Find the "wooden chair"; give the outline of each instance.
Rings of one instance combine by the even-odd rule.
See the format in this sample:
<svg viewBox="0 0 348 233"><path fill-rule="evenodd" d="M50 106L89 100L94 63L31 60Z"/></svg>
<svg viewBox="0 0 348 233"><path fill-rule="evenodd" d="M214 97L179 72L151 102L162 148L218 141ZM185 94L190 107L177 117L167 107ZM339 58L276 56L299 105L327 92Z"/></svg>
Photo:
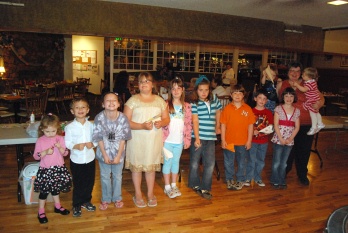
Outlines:
<svg viewBox="0 0 348 233"><path fill-rule="evenodd" d="M81 83L90 84L90 78L78 78L77 76L76 81L77 83Z"/></svg>
<svg viewBox="0 0 348 233"><path fill-rule="evenodd" d="M100 81L100 91L99 93L91 92L87 92L90 94L93 96L94 96L94 105L97 105L98 100L100 100L103 94L104 89L107 87L108 87L108 80L102 79Z"/></svg>
<svg viewBox="0 0 348 233"><path fill-rule="evenodd" d="M31 118L30 117L31 113L34 113L35 117L35 119L41 119L44 114L45 114L47 103L48 96L48 92L46 88L45 91L38 93L33 93L27 92L25 96L26 110L26 111L18 113L18 116L27 120Z"/></svg>
<svg viewBox="0 0 348 233"><path fill-rule="evenodd" d="M217 96L217 97L220 102L222 106L222 111L231 101L231 96L229 95L224 95L222 96Z"/></svg>
<svg viewBox="0 0 348 233"><path fill-rule="evenodd" d="M6 110L2 110L1 112L0 110L0 123L12 123L15 121L13 121L15 114L16 113L12 112Z"/></svg>
<svg viewBox="0 0 348 233"><path fill-rule="evenodd" d="M56 86L55 84L54 92L52 96L50 97L48 97L48 102L54 103L56 107L58 115L59 113L60 115L59 107L59 103L64 110L67 115L67 111L64 103L65 97L65 84L57 84Z"/></svg>
<svg viewBox="0 0 348 233"><path fill-rule="evenodd" d="M76 92L75 85L73 84L65 84L64 87L64 101L70 101L74 99L75 95L75 90Z"/></svg>

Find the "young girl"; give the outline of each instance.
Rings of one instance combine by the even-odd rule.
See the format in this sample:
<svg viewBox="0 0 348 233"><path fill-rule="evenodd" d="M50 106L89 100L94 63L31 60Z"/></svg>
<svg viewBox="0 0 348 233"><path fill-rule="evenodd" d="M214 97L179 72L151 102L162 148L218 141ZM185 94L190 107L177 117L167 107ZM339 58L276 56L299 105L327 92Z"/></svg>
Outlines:
<svg viewBox="0 0 348 233"><path fill-rule="evenodd" d="M267 99L268 99L266 104L265 107L270 110L274 113L274 110L276 106L276 104L278 100L275 81L276 82L278 82L282 80L276 78L278 73L277 65L275 64L270 64L263 70L262 74L261 83L261 89L265 91L267 94Z"/></svg>
<svg viewBox="0 0 348 233"><path fill-rule="evenodd" d="M154 82L153 76L147 72L141 72L138 76L139 94L133 95L126 103L124 109L124 113L129 120L132 134L132 139L127 142L126 155L126 161L125 168L131 170L135 194L132 199L134 203L138 208L151 207L156 207L158 203L154 191L155 179L156 171L161 171L161 166L163 147L163 136L162 127L168 125L170 121L166 102L153 91L156 85ZM147 191L147 205L144 201L142 191L142 180L143 172L145 176Z"/></svg>
<svg viewBox="0 0 348 233"><path fill-rule="evenodd" d="M39 138L36 143L33 156L35 160L40 160L40 166L34 184L34 192L40 192L39 197L39 204L38 219L41 224L49 222L45 214L45 205L48 194L51 193L55 204L54 212L64 215L68 215L70 212L61 206L59 196L60 191L71 189L72 179L69 172L64 163L64 156L68 156L68 150L65 145L64 137L59 135L61 131L59 118L55 115L49 114L42 118L38 131Z"/></svg>
<svg viewBox="0 0 348 233"><path fill-rule="evenodd" d="M178 176L179 168L179 162L183 147L185 149L189 148L191 142L192 120L191 104L184 102L185 97L184 92L184 83L180 77L176 76L170 83L170 91L168 97L168 106L170 117L170 125L163 127L163 134L164 148L172 154L172 158L167 158L165 153L164 159L163 170L162 168L165 183L165 187L164 192L170 198L174 198L181 195L180 191L176 185L176 181ZM171 179L171 185L170 182L170 174L172 174Z"/></svg>
<svg viewBox="0 0 348 233"><path fill-rule="evenodd" d="M299 131L300 123L300 110L292 105L297 102L297 97L296 93L294 89L288 86L283 92L281 96L282 104L275 108L274 121L274 127L275 133L271 140L274 144L273 145L273 159L272 164L271 183L276 190L280 188L284 189L287 187L285 178L286 174L287 159L294 144L294 138Z"/></svg>
<svg viewBox="0 0 348 233"><path fill-rule="evenodd" d="M129 123L127 117L122 113L117 110L120 106L119 97L116 93L107 92L103 97L102 107L105 109L99 113L95 118L94 123L95 124L93 132L92 141L98 142L98 147L96 153L96 157L99 162L101 182L102 192L102 199L99 208L101 210L106 210L109 203L114 202L115 208L122 208L124 204L122 201L121 189L122 181L122 171L124 163L125 151L125 141L131 139L131 132Z"/></svg>
<svg viewBox="0 0 348 233"><path fill-rule="evenodd" d="M307 133L307 135L313 135L318 132L326 126L323 124L321 115L317 109L314 109L312 105L320 101L320 93L317 86L318 73L316 68L309 67L309 68L304 69L302 76L302 78L304 81L304 86L302 86L296 82L292 82L292 86L299 89L300 91L305 93L306 98L306 102L303 103L303 107L304 109L309 111L311 119L312 125L310 129Z"/></svg>
<svg viewBox="0 0 348 233"><path fill-rule="evenodd" d="M195 84L192 107L193 131L190 150L190 168L188 186L192 188L198 194L204 198L210 200L212 196L210 193L211 189L213 171L215 163L215 140L217 140L216 135L220 133L220 111L222 107L220 103L210 90L210 81L204 76L200 76L197 80ZM203 161L203 175L201 180L199 176L199 168L201 157Z"/></svg>

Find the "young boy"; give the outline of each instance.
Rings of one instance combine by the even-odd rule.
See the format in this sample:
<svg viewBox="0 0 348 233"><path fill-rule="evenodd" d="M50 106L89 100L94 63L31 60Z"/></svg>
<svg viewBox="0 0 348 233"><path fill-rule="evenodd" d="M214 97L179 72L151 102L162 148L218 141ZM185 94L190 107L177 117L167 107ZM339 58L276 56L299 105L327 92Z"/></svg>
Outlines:
<svg viewBox="0 0 348 233"><path fill-rule="evenodd" d="M220 120L221 126L221 140L224 157L224 163L227 185L227 189L232 190L239 190L243 187L245 180L246 160L248 155L248 151L251 147L253 129L253 125L255 121L255 118L253 113L251 107L244 103L245 89L240 85L234 85L231 89L232 102L225 107L221 114ZM237 182L235 183L234 177L235 173L234 168L234 162L235 156L238 166L238 170L236 174Z"/></svg>
<svg viewBox="0 0 348 233"><path fill-rule="evenodd" d="M70 159L70 167L73 179L73 216L77 217L81 216L81 207L86 209L88 211L95 211L96 207L91 202L92 194L95 178L95 153L93 148L97 145L92 143L93 124L88 121L87 115L89 111L89 105L86 99L82 98L73 99L70 105L70 111L75 117L75 119L65 127L65 139L66 147L71 150Z"/></svg>
<svg viewBox="0 0 348 233"><path fill-rule="evenodd" d="M265 164L265 158L268 146L268 135L273 132L273 117L272 111L264 107L268 101L267 95L268 93L264 90L259 90L254 93L254 99L256 103L256 107L252 109L255 116L256 121L254 125L253 130L252 145L249 151L249 158L247 162L246 175L246 182L243 184L246 186L250 186L250 182L254 179L254 180L259 186L264 187L265 185L262 180L261 175L263 169ZM272 129L265 132L260 132L261 130L265 130L272 127Z"/></svg>

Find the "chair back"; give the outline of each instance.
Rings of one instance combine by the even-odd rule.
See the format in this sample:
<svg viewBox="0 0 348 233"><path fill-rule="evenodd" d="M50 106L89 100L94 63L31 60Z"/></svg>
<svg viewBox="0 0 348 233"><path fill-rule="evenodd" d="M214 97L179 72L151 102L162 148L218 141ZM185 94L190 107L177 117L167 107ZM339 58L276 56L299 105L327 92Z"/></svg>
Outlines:
<svg viewBox="0 0 348 233"><path fill-rule="evenodd" d="M64 100L65 90L65 85L63 84L56 84L54 90L54 95L50 98L49 99L53 101L62 101Z"/></svg>
<svg viewBox="0 0 348 233"><path fill-rule="evenodd" d="M224 95L222 96L217 96L217 97L220 102L222 106L222 111L231 101L231 96L229 95Z"/></svg>
<svg viewBox="0 0 348 233"><path fill-rule="evenodd" d="M77 83L81 83L90 84L90 78L77 78L79 77L76 78L77 80L76 79Z"/></svg>
<svg viewBox="0 0 348 233"><path fill-rule="evenodd" d="M108 85L108 81L104 79L101 79L100 88L100 92L102 96L104 88L106 88Z"/></svg>
<svg viewBox="0 0 348 233"><path fill-rule="evenodd" d="M25 86L24 86L20 84L13 84L11 88L12 89L12 93L14 93L19 96L24 96L26 91L26 90Z"/></svg>
<svg viewBox="0 0 348 233"><path fill-rule="evenodd" d="M35 114L35 118L40 118L45 114L46 110L48 96L48 92L46 88L45 91L44 91L40 93L31 93L27 92L25 96L26 107L27 117L30 118L31 113L34 113Z"/></svg>
<svg viewBox="0 0 348 233"><path fill-rule="evenodd" d="M75 91L75 85L71 84L65 84L64 87L64 100L73 100Z"/></svg>

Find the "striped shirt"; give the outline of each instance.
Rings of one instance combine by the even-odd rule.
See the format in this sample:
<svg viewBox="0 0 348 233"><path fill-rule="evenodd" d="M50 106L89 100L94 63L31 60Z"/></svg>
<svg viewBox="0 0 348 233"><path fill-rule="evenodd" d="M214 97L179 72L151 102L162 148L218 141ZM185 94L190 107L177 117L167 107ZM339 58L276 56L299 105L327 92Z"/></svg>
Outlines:
<svg viewBox="0 0 348 233"><path fill-rule="evenodd" d="M209 102L204 102L200 100L198 100L198 104L194 103L192 103L192 115L198 115L199 125L199 136L201 140L217 140L216 135L215 129L216 123L216 111L222 109L222 106L216 97L215 95L213 100ZM194 133L192 130L192 136L194 139ZM210 105L210 110L209 108L207 105Z"/></svg>

